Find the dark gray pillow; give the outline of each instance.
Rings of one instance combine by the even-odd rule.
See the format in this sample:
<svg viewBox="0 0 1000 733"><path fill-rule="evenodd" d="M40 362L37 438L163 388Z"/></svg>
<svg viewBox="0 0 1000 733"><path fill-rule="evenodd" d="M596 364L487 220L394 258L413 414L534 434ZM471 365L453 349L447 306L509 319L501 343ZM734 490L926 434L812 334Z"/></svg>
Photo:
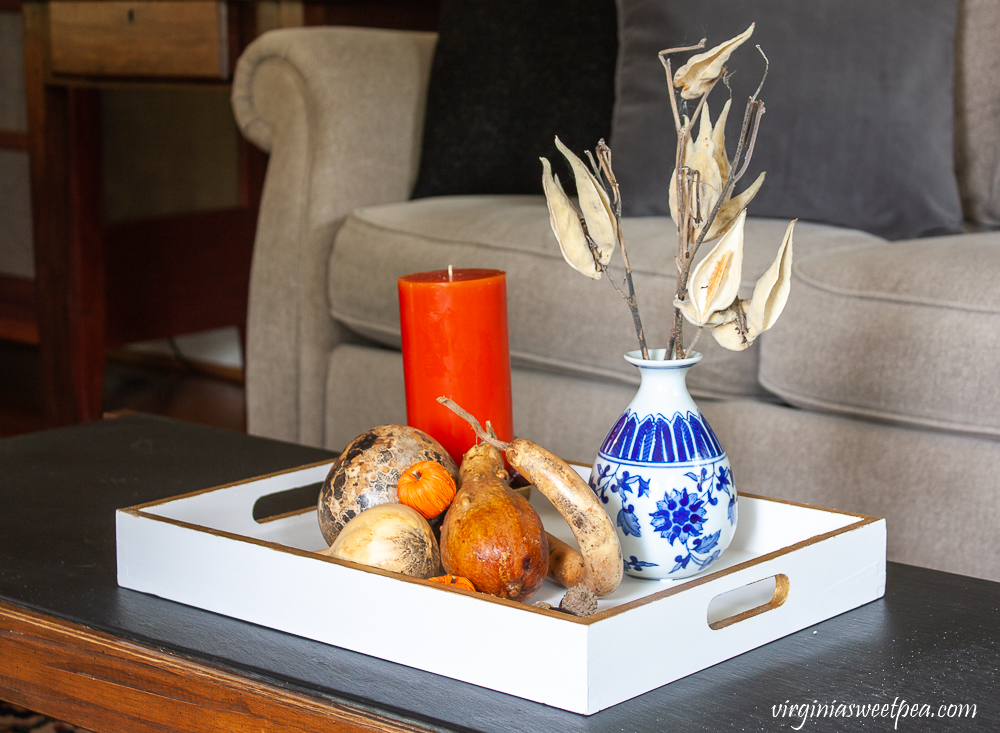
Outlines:
<svg viewBox="0 0 1000 733"><path fill-rule="evenodd" d="M593 149L600 138L609 137L614 93L614 79L618 45L615 0L506 0L498 3L464 0L443 0L438 41L430 79L420 167L412 198L456 194L542 194L540 155L561 160L553 141L556 135L574 150ZM563 176L564 185L572 186L573 176Z"/></svg>
<svg viewBox="0 0 1000 733"><path fill-rule="evenodd" d="M667 215L667 185L672 170L676 141L664 71L656 54L661 49L695 43L706 36L708 48L731 38L756 21L755 34L730 59L734 103L727 128L728 148L738 133L746 101L759 82L765 63L753 45L760 44L771 65L761 97L766 106L751 168L736 190L740 191L766 169L768 177L749 209L752 216L794 217L861 229L893 240L961 231L962 213L953 160L953 69L957 2L952 0L618 0L620 43L611 143L626 216ZM709 98L713 123L727 98L727 91L720 83ZM690 54L674 56L675 70Z"/></svg>

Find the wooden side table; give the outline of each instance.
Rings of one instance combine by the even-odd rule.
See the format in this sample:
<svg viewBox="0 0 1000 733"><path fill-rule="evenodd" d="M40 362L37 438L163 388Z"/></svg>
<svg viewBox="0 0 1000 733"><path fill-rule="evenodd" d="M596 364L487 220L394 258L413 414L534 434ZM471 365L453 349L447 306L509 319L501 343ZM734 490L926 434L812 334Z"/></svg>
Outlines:
<svg viewBox="0 0 1000 733"><path fill-rule="evenodd" d="M23 4L26 86L34 234L38 327L44 408L48 422L54 425L93 420L101 414L105 349L133 342L228 326L245 327L251 255L266 158L258 149L241 140L239 205L235 208L108 225L103 222L100 89L127 86L194 89L227 87L239 52L262 30L282 25L342 24L421 29L436 28L439 0L328 0L308 3L267 0L25 0Z"/></svg>
<svg viewBox="0 0 1000 733"><path fill-rule="evenodd" d="M100 415L105 349L129 342L245 323L250 258L265 161L259 151L244 143L241 149L240 204L237 208L105 227L102 218L100 88L128 84L166 84L188 88L226 85L236 56L256 33L253 5L202 0L168 0L164 2L48 2L33 0L23 3L26 84L31 168L38 324L44 407L49 423L61 424L94 419Z"/></svg>

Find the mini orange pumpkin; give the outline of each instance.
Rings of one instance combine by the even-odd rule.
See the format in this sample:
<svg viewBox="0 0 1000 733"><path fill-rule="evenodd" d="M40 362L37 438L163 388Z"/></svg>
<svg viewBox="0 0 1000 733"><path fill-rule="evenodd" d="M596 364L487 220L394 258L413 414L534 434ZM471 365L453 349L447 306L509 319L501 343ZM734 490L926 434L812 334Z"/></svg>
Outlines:
<svg viewBox="0 0 1000 733"><path fill-rule="evenodd" d="M465 589L472 591L476 591L476 590L472 582L466 578L449 574L430 578L429 580L447 585Z"/></svg>
<svg viewBox="0 0 1000 733"><path fill-rule="evenodd" d="M454 479L442 465L434 461L424 461L411 465L398 479L397 488L398 500L402 503L415 509L428 519L438 516L448 508L457 493Z"/></svg>

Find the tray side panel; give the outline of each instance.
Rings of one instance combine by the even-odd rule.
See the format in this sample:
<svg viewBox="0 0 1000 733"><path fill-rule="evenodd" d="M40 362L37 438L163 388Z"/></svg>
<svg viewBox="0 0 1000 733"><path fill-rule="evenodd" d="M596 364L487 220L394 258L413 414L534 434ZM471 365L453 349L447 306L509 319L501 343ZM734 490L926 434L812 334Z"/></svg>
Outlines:
<svg viewBox="0 0 1000 733"><path fill-rule="evenodd" d="M587 626L501 604L484 602L472 595L341 566L318 556L314 559L125 512L117 512L118 585L229 616L582 714L587 710ZM546 665L525 665L523 656L512 651L529 647ZM441 644L430 648L423 639L473 639L476 644ZM407 628L420 628L419 639L406 632L399 620L405 615Z"/></svg>
<svg viewBox="0 0 1000 733"><path fill-rule="evenodd" d="M716 580L602 620L589 627L589 700L588 715L850 610L885 595L886 521L879 520L730 574ZM780 606L716 630L708 627L707 610L715 596L781 573L789 578L788 596Z"/></svg>
<svg viewBox="0 0 1000 733"><path fill-rule="evenodd" d="M331 464L322 464L317 466L285 472L212 490L198 492L143 508L143 513L166 517L221 531L226 531L261 539L266 532L265 527L253 519L254 504L262 497L324 481Z"/></svg>

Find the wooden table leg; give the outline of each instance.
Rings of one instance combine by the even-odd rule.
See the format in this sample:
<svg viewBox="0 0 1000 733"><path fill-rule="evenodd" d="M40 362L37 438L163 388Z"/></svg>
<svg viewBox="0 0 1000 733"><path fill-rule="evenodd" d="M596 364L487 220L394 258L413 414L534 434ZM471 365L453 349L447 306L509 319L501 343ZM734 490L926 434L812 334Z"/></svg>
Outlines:
<svg viewBox="0 0 1000 733"><path fill-rule="evenodd" d="M103 176L101 134L100 93L94 89L69 88L68 94L69 170L69 263L70 277L68 294L70 326L69 357L77 421L89 421L101 418L105 356L106 303L103 210ZM59 350L66 348L63 344L57 344Z"/></svg>
<svg viewBox="0 0 1000 733"><path fill-rule="evenodd" d="M57 425L99 418L103 388L105 314L104 298L100 126L100 100L98 91L47 85L48 45L47 8L42 2L27 2L23 5L25 58L39 334L43 406L48 424Z"/></svg>

